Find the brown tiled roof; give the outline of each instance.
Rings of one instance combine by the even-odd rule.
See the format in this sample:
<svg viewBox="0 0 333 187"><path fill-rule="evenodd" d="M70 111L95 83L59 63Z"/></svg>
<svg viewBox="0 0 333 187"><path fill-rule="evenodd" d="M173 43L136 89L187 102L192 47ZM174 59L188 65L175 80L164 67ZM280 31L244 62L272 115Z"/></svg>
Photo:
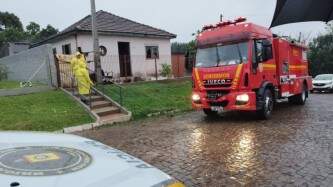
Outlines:
<svg viewBox="0 0 333 187"><path fill-rule="evenodd" d="M176 35L163 30L159 29L143 24L121 17L102 10L101 10L96 13L97 27L99 33L112 34L118 35L133 36L151 37L164 38L169 38L171 39L176 37ZM52 40L69 33L74 32L91 32L91 15L89 15L70 26L65 29L59 33L37 44L33 44L36 46L45 43L50 40Z"/></svg>

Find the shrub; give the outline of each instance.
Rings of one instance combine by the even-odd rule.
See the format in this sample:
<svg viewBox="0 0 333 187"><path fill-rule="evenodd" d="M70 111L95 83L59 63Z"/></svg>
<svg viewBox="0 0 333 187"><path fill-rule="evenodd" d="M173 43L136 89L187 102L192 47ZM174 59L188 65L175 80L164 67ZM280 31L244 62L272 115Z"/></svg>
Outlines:
<svg viewBox="0 0 333 187"><path fill-rule="evenodd" d="M0 81L3 80L7 79L7 75L8 71L7 67L6 67L2 65L0 65Z"/></svg>
<svg viewBox="0 0 333 187"><path fill-rule="evenodd" d="M171 65L167 64L163 64L161 65L162 67L162 71L161 69L160 74L164 77L169 77L167 78L171 77Z"/></svg>

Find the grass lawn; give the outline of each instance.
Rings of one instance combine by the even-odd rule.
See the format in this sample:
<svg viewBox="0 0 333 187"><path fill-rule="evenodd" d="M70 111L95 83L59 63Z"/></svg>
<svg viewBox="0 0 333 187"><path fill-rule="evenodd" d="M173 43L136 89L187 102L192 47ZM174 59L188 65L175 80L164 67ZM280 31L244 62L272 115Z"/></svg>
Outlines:
<svg viewBox="0 0 333 187"><path fill-rule="evenodd" d="M93 122L93 119L84 110L80 105L74 102L71 98L61 91L49 91L40 93L21 96L4 97L0 97L0 130L20 130L43 131L53 131L60 130L65 127L73 126Z"/></svg>
<svg viewBox="0 0 333 187"><path fill-rule="evenodd" d="M20 87L20 83L15 81L0 81L0 89L11 89L18 88Z"/></svg>
<svg viewBox="0 0 333 187"><path fill-rule="evenodd" d="M191 102L190 98L191 92L191 80L171 80L169 81L153 82L139 83L123 85L124 88L123 93L123 104L127 109L133 113L134 119L140 119L148 116L148 114L166 111L176 110L183 111L187 111L191 110ZM109 85L104 92L119 103L118 90L115 86Z"/></svg>

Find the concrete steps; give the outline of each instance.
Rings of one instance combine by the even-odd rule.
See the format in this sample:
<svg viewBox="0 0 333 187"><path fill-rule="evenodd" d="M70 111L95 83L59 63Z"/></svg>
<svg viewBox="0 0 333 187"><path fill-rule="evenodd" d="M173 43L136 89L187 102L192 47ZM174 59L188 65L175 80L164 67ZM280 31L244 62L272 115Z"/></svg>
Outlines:
<svg viewBox="0 0 333 187"><path fill-rule="evenodd" d="M112 103L108 101L104 100L99 100L101 101L91 101L91 108L94 109L98 109L107 107L112 106Z"/></svg>
<svg viewBox="0 0 333 187"><path fill-rule="evenodd" d="M103 97L98 95L95 95L91 97L92 102L97 101L102 101L105 99Z"/></svg>
<svg viewBox="0 0 333 187"><path fill-rule="evenodd" d="M97 122L101 125L111 124L121 122L129 121L131 118L131 113L127 111L123 108L117 103L108 97L104 95L100 92L99 91L95 91L93 95L85 97L86 102L81 102L81 104L84 104L86 109L87 109L96 116L98 117ZM67 89L65 90L79 101L81 99L79 94L77 94L77 91L72 89Z"/></svg>
<svg viewBox="0 0 333 187"><path fill-rule="evenodd" d="M100 108L96 109L91 110L96 113L98 116L103 117L115 114L121 113L120 109L116 107L112 106L108 106L106 107L105 107Z"/></svg>

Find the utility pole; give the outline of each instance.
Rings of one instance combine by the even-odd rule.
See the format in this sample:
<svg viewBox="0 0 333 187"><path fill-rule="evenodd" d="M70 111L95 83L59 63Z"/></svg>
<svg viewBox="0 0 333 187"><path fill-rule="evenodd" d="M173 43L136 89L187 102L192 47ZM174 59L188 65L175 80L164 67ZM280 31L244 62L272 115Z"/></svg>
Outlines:
<svg viewBox="0 0 333 187"><path fill-rule="evenodd" d="M101 63L100 56L99 43L97 27L96 16L96 11L95 0L90 0L91 2L91 9L92 27L92 31L94 54L94 58L95 72L97 83L102 83L102 78Z"/></svg>

